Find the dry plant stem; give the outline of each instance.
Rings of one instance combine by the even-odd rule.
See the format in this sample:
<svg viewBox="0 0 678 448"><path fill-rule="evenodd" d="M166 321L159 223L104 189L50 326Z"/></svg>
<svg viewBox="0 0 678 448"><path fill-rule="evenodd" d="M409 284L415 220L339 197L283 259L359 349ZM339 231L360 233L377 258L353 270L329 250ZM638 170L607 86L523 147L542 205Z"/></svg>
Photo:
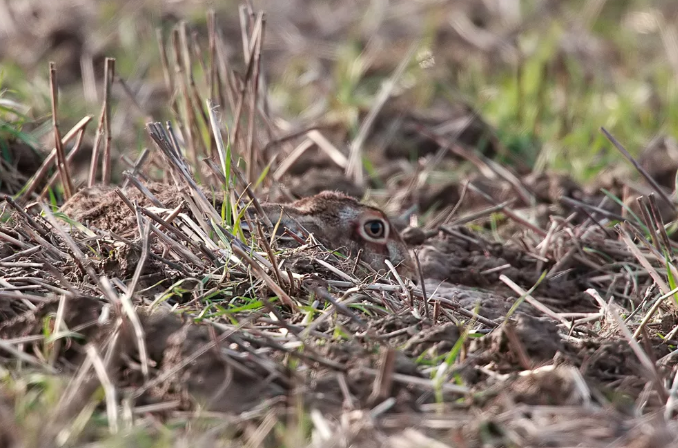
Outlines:
<svg viewBox="0 0 678 448"><path fill-rule="evenodd" d="M391 394L393 383L393 373L395 373L396 351L393 347L381 347L382 353L380 359L380 364L378 373L375 377L371 394L368 399L368 403L372 405L391 396Z"/></svg>
<svg viewBox="0 0 678 448"><path fill-rule="evenodd" d="M137 178L145 183L149 183L154 182L148 178L144 172L140 170L135 173L134 170L135 166L138 162L138 158L136 162L132 160L126 155L122 155L120 159L122 163L128 167L125 171L128 175L133 175L137 177ZM127 186L124 182L121 188L125 188Z"/></svg>
<svg viewBox="0 0 678 448"><path fill-rule="evenodd" d="M332 161L342 168L347 168L349 163L347 157L321 133L317 130L312 130L307 134L310 139L322 150L332 159Z"/></svg>
<svg viewBox="0 0 678 448"><path fill-rule="evenodd" d="M613 234L601 224L601 222L596 219L593 213L589 212L587 209L577 206L573 206L577 211L583 213L588 217L585 223L577 228L577 230L574 234L575 238L581 239L583 234L587 232L590 228L589 224L591 223L601 230L606 237L611 239L614 238ZM605 203L601 200L601 204ZM607 196L604 197L607 199Z"/></svg>
<svg viewBox="0 0 678 448"><path fill-rule="evenodd" d="M48 373L52 375L56 375L59 373L56 369L49 365L40 361L36 358L27 354L23 351L18 349L12 344L4 340L0 339L0 349L10 354L19 360L43 370Z"/></svg>
<svg viewBox="0 0 678 448"><path fill-rule="evenodd" d="M535 205L536 199L532 193L527 189L519 177L514 174L509 168L499 164L493 160L488 158L484 158L487 160L488 166L502 178L508 182L516 193L516 194L520 196L523 202L528 205Z"/></svg>
<svg viewBox="0 0 678 448"><path fill-rule="evenodd" d="M247 66L244 79L240 87L236 106L234 114L234 118L233 131L231 140L233 143L237 142L237 138L239 134L241 115L248 85L251 80L253 70L254 52L256 49L256 45L251 47L250 52L246 52L245 57ZM264 16L259 16L252 32L252 39L258 39L262 30L262 25L261 20Z"/></svg>
<svg viewBox="0 0 678 448"><path fill-rule="evenodd" d="M46 239L42 237L30 227L26 226L25 229L31 237L39 246L44 248L47 253L55 260L62 261L68 260L68 255L58 249Z"/></svg>
<svg viewBox="0 0 678 448"><path fill-rule="evenodd" d="M150 202L154 205L159 208L167 208L156 196L152 194L152 192L135 177L125 173L124 177L127 180L145 196L147 197Z"/></svg>
<svg viewBox="0 0 678 448"><path fill-rule="evenodd" d="M529 371L533 369L534 367L527 354L524 346L520 339L516 334L514 327L510 321L506 321L503 326L503 331L509 341L510 350L514 352L520 363L523 369Z"/></svg>
<svg viewBox="0 0 678 448"><path fill-rule="evenodd" d="M152 116L148 115L141 105L139 103L133 92L125 80L118 75L114 76L114 82L116 82L122 89L125 94L131 102L140 117L144 119L147 122L152 121Z"/></svg>
<svg viewBox="0 0 678 448"><path fill-rule="evenodd" d="M82 295L73 285L70 281L67 280L63 274L57 267L50 263L44 263L43 268L44 270L49 272L58 280L61 285L67 289L71 297L76 297Z"/></svg>
<svg viewBox="0 0 678 448"><path fill-rule="evenodd" d="M216 257L205 247L203 243L196 242L157 215L144 207L140 207L140 211L147 216L152 219L179 238L200 251L210 260L211 260L213 264L218 265ZM119 195L123 193L120 191Z"/></svg>
<svg viewBox="0 0 678 448"><path fill-rule="evenodd" d="M234 94L236 90L234 86L232 73L228 70L229 64L227 56L226 46L221 32L217 28L216 33L216 39L218 66L218 71L217 69L219 91L220 95L218 98L222 104L228 104L231 111L235 111L236 107L236 102Z"/></svg>
<svg viewBox="0 0 678 448"><path fill-rule="evenodd" d="M69 165L82 148L82 144L85 132L85 127L79 131L75 144L72 149L69 153L67 157L67 162ZM38 197L38 201L42 201L48 194L50 187L51 189L58 178L58 173L54 173L50 178Z"/></svg>
<svg viewBox="0 0 678 448"><path fill-rule="evenodd" d="M279 181L289 169L307 150L313 146L313 142L309 139L306 139L297 146L285 157L276 170L273 174L273 178L275 181Z"/></svg>
<svg viewBox="0 0 678 448"><path fill-rule="evenodd" d="M398 273L393 265L390 260L386 259L384 262L400 286L402 292L407 298L410 309L414 309L414 303L413 296L410 289L406 286L400 275Z"/></svg>
<svg viewBox="0 0 678 448"><path fill-rule="evenodd" d="M248 29L250 28L248 25L249 22L247 18L248 14L248 7L244 4L239 6L239 16L241 36L241 40L243 48L243 55L245 64L250 64L251 56L248 50L250 47L250 37L248 34Z"/></svg>
<svg viewBox="0 0 678 448"><path fill-rule="evenodd" d="M238 169L232 163L232 171L235 176L244 187L244 191L252 202L252 204L259 215L260 219L263 221L265 225L266 225L272 228L273 224L268 216L264 211L259 200L251 189L249 184L245 183Z"/></svg>
<svg viewBox="0 0 678 448"><path fill-rule="evenodd" d="M109 429L112 434L116 434L118 431L118 418L117 405L116 390L108 374L108 369L104 362L98 354L96 348L91 344L87 344L85 348L88 356L91 360L92 364L101 384L104 389Z"/></svg>
<svg viewBox="0 0 678 448"><path fill-rule="evenodd" d="M246 430L243 439L245 446L254 447L263 446L266 439L270 437L269 435L278 424L281 423L274 410L269 410L263 418L261 419L256 428L252 428L250 432Z"/></svg>
<svg viewBox="0 0 678 448"><path fill-rule="evenodd" d="M422 125L416 126L418 132L424 136L434 141L440 146L448 149L449 151L473 164L484 176L494 180L498 175L487 163L485 158L480 157L478 154L467 150L451 141L450 140L439 135Z"/></svg>
<svg viewBox="0 0 678 448"><path fill-rule="evenodd" d="M218 77L217 51L216 20L216 15L214 9L209 9L207 13L208 42L209 56L209 78L208 82L211 102L217 102L220 97L219 91L220 85Z"/></svg>
<svg viewBox="0 0 678 448"><path fill-rule="evenodd" d="M349 160L345 172L346 175L352 178L357 185L363 186L365 181L364 176L362 157L362 151L364 143L368 136L379 113L387 101L406 69L414 55L417 49L417 44L412 44L389 79L383 81L381 88L371 108L362 124L356 137L350 144L350 149Z"/></svg>
<svg viewBox="0 0 678 448"><path fill-rule="evenodd" d="M659 234L664 245L666 249L667 253L671 253L672 243L667 234L661 214L656 204L656 198L654 194L650 194L648 197L649 201L650 209L652 215L659 231Z"/></svg>
<svg viewBox="0 0 678 448"><path fill-rule="evenodd" d="M41 251L43 247L37 246L31 246L25 245L24 249L20 244L19 247L22 247L22 250L16 252L11 255L4 258L0 259L0 262L9 262L22 257L29 256L36 253ZM1 232L0 233L0 239L4 239L3 237L7 235ZM11 240L18 241L18 240L11 239Z"/></svg>
<svg viewBox="0 0 678 448"><path fill-rule="evenodd" d="M179 256L184 258L186 262L189 261L200 268L204 270L205 265L202 260L201 260L191 252L177 242L170 238L162 232L158 230L155 226L152 226L153 233L157 235L166 245Z"/></svg>
<svg viewBox="0 0 678 448"><path fill-rule="evenodd" d="M31 178L28 183L28 185L21 197L22 200L30 197L37 187L39 183L47 173L52 164L56 158L57 150L55 146L45 159L40 167L37 171ZM61 139L62 147L70 142L80 131L84 129L91 119L93 117L87 116L82 119L66 133L66 135Z"/></svg>
<svg viewBox="0 0 678 448"><path fill-rule="evenodd" d="M68 200L74 194L72 182L69 172L64 149L62 142L58 125L58 117L57 113L58 107L58 90L56 76L56 70L54 62L50 62L49 66L50 74L50 85L51 103L52 121L56 152L56 162L59 174L64 190L65 199Z"/></svg>
<svg viewBox="0 0 678 448"><path fill-rule="evenodd" d="M446 307L453 310L458 313L462 315L471 319L474 319L483 324L491 328L496 328L499 324L485 317L461 307L458 303L446 298L433 295L429 299L429 301L434 301L440 303L442 307ZM412 293L416 296L421 297L421 292L415 289Z"/></svg>
<svg viewBox="0 0 678 448"><path fill-rule="evenodd" d="M578 238L581 238L581 236L589 227L591 223L597 225L608 237L613 238L613 237L602 225L599 221L596 211L590 212L584 207L575 206L574 208L578 211L584 212L587 216L587 218L581 226L577 230L574 235ZM610 200L608 196L604 195L597 207L599 209L603 209ZM566 196L560 196L558 199L560 202L565 201L568 199Z"/></svg>
<svg viewBox="0 0 678 448"><path fill-rule="evenodd" d="M569 249L567 253L558 260L552 267L547 274L546 279L551 279L561 272L561 271L574 257L578 250L578 249L575 245Z"/></svg>
<svg viewBox="0 0 678 448"><path fill-rule="evenodd" d="M5 292L0 290L0 298L11 300L18 300L16 301L25 300L37 303L52 303L56 300L52 297L36 296L37 295L26 294L19 292L18 293L12 292ZM19 263L0 263L0 267L14 268L15 267L33 267L40 268L42 265L38 263L30 266L25 266L25 264Z"/></svg>
<svg viewBox="0 0 678 448"><path fill-rule="evenodd" d="M265 153L274 147L298 138L303 136L314 130L322 129L325 127L317 125L315 125L296 131L290 133L283 136L267 142L261 151Z"/></svg>
<svg viewBox="0 0 678 448"><path fill-rule="evenodd" d="M140 227L140 233L142 245L142 253L131 282L126 293L121 298L122 306L132 324L136 338L137 346L138 347L142 373L146 382L149 378L149 359L146 347L143 328L141 323L132 303L132 298L137 288L142 273L149 256L150 236L150 229L152 226L150 222L143 219L137 209L137 219L143 227Z"/></svg>
<svg viewBox="0 0 678 448"><path fill-rule="evenodd" d="M229 241L231 243L234 239L233 235L227 232L217 223L221 221L219 217L217 222L214 217L209 217L207 218L198 218L198 223L203 232L202 239L204 244L212 250L218 250L218 245L206 236L210 234L214 231L221 230ZM190 211L197 217L201 217L201 209L190 194L182 193L183 198ZM196 234L196 229L192 229ZM190 224L190 222L186 221Z"/></svg>
<svg viewBox="0 0 678 448"><path fill-rule="evenodd" d="M27 250L31 248L31 246L21 241L16 239L9 235L3 232L0 232L0 240L3 240L15 245L19 247L24 250Z"/></svg>
<svg viewBox="0 0 678 448"><path fill-rule="evenodd" d="M570 323L564 318L547 307L533 297L526 291L506 276L502 274L499 279L512 289L516 293L525 298L525 300L541 312L546 315L566 325L566 327Z"/></svg>
<svg viewBox="0 0 678 448"><path fill-rule="evenodd" d="M169 95L172 96L174 91L174 86L172 74L169 67L169 61L167 55L166 47L161 28L156 28L156 41L158 46L163 73L163 76L166 88Z"/></svg>
<svg viewBox="0 0 678 448"><path fill-rule="evenodd" d="M108 294L109 290L105 288L105 286L101 280L107 277L99 277L92 268L88 259L75 242L60 226L51 212L42 202L40 205L45 218L56 232L62 239L73 253L73 259L90 277L92 281L94 281L106 299L108 299L111 304L116 305L118 301L117 297Z"/></svg>
<svg viewBox="0 0 678 448"><path fill-rule="evenodd" d="M38 233L42 236L46 238L49 236L50 232L43 224L36 221L29 215L9 196L0 195L0 198L4 199L21 217L24 220L31 226L36 229Z"/></svg>
<svg viewBox="0 0 678 448"><path fill-rule="evenodd" d="M334 266L327 262L319 258L315 258L314 261L347 281L348 282L341 282L347 285L353 286L359 283L358 279L340 270ZM398 285L393 287L397 290L402 289Z"/></svg>
<svg viewBox="0 0 678 448"><path fill-rule="evenodd" d="M99 387L100 383L89 376L90 371L92 367L92 357L87 356L80 366L75 376L72 377L67 386L65 391L60 396L58 403L49 420L46 432L50 439L55 439L58 435L61 443L66 443L73 433L62 429L65 423L83 411L92 406L90 399L92 395ZM113 333L117 333L118 329L116 328Z"/></svg>
<svg viewBox="0 0 678 448"><path fill-rule="evenodd" d="M652 243L657 250L661 252L662 248L660 244L656 230L657 224L648 212L647 203L645 196L641 196L636 198L643 220L645 224L649 231Z"/></svg>
<svg viewBox="0 0 678 448"><path fill-rule="evenodd" d="M274 282L257 262L250 257L246 252L237 245L233 243L232 248L235 254L246 262L263 282L281 299L282 303L296 311L297 307L292 300L279 285ZM267 302L265 299L261 302Z"/></svg>
<svg viewBox="0 0 678 448"><path fill-rule="evenodd" d="M217 180L226 188L226 184L227 180L226 178L220 170L221 170L217 164L210 158L206 157L201 160L208 166L208 167Z"/></svg>
<svg viewBox="0 0 678 448"><path fill-rule="evenodd" d="M285 279L282 275L278 266L277 260L275 255L272 250L267 238L265 236L261 224L257 221L256 225L259 236L259 240L263 245L266 252L272 265L274 274L278 283L278 284L282 284L284 279L291 281L291 279Z"/></svg>
<svg viewBox="0 0 678 448"><path fill-rule="evenodd" d="M392 377L394 381L402 384L411 385L415 385L427 388L432 390L438 387L432 380L393 372ZM443 391L461 394L467 394L470 392L469 388L447 382L440 385ZM371 375L376 375L380 374L378 370L366 367L361 370L361 372Z"/></svg>
<svg viewBox="0 0 678 448"><path fill-rule="evenodd" d="M639 337L641 333L646 326L652 319L665 300L678 293L678 288L674 288L673 290L669 291L661 296L656 300L652 306L644 316L641 322L638 327L635 331L633 335L634 339L635 338Z"/></svg>
<svg viewBox="0 0 678 448"><path fill-rule="evenodd" d="M279 181L282 177L298 159L307 150L315 144L321 150L340 168L345 169L348 165L348 158L321 133L316 129L311 129L305 134L308 138L304 140L296 147L285 156L273 175L274 180ZM283 121L284 125L283 130L288 129L290 125Z"/></svg>
<svg viewBox="0 0 678 448"><path fill-rule="evenodd" d="M456 213L465 200L468 189L469 181L465 181L463 184L462 190L460 194L460 197L456 204L451 208L449 206L444 209L440 213L440 214L433 218L429 222L425 224L424 228L428 230L427 234L435 235L436 234L431 232L436 232L440 231L438 230L431 231L431 229L438 229L439 226L447 224L448 220L452 218Z"/></svg>
<svg viewBox="0 0 678 448"><path fill-rule="evenodd" d="M230 185L226 185L226 176L228 176L227 169L227 162L230 162L231 168L233 165L233 159L227 160L228 155L219 127L214 106L211 100L207 100L207 106L209 118L209 122L214 140L216 145L216 149L221 163L221 180L227 190L233 187ZM207 159L209 164L211 164L211 159Z"/></svg>
<svg viewBox="0 0 678 448"><path fill-rule="evenodd" d="M197 150L195 145L194 134L193 130L195 121L195 116L190 97L187 78L182 62L181 51L181 26L185 27L185 22L182 22L179 29L174 29L172 35L172 46L174 57L174 63L175 79L179 86L179 90L183 105L183 114L179 114L177 118L181 124L181 128L184 134L189 156L193 166L197 166Z"/></svg>
<svg viewBox="0 0 678 448"><path fill-rule="evenodd" d="M345 374L339 373L337 377L338 384L344 398L343 401L343 405L345 409L354 410L356 406L355 401L350 392L349 387L347 383L346 376Z"/></svg>
<svg viewBox="0 0 678 448"><path fill-rule="evenodd" d="M181 46L183 57L184 71L186 74L187 81L188 100L187 105L191 108L192 114L192 124L195 130L194 134L196 150L196 157L194 161L197 164L198 153L197 153L199 145L198 140L202 133L200 131L201 127L198 121L198 116L202 119L202 123L206 126L208 122L207 116L201 106L202 103L196 86L192 68L193 64L189 47L189 39L187 31L187 26L186 22L181 22L180 28ZM209 140L203 142L205 148L209 148L210 144ZM204 65L201 70L205 73ZM202 67L202 60L199 59L200 63Z"/></svg>
<svg viewBox="0 0 678 448"><path fill-rule="evenodd" d="M662 198L666 203L675 209L675 203L671 200L663 189L658 184L651 175L648 174L622 145L603 127L601 127L601 131L608 139L631 163L634 167L646 180L652 187Z"/></svg>
<svg viewBox="0 0 678 448"><path fill-rule="evenodd" d="M618 214L608 211L604 209L600 206L596 206L575 200L575 199L564 196L560 197L560 201L566 204L571 206L590 210L594 212L615 220L624 221L625 219L624 217Z"/></svg>
<svg viewBox="0 0 678 448"><path fill-rule="evenodd" d="M631 252L639 262L647 271L663 293L667 293L670 289L656 269L653 267L648 259L634 243L630 232L628 228L628 222L624 222L615 226L615 227L623 241Z"/></svg>
<svg viewBox="0 0 678 448"><path fill-rule="evenodd" d="M434 323L439 321L438 320L440 315L441 309L441 305L439 301L436 301L433 306L433 318L432 320Z"/></svg>
<svg viewBox="0 0 678 448"><path fill-rule="evenodd" d="M209 72L205 64L205 59L203 55L203 51L200 42L199 36L197 30L192 30L190 34L191 52L193 57L197 60L201 70L204 76L205 85L209 86ZM193 93L198 93L196 88ZM199 100L196 104L200 104ZM193 87L196 87L194 83Z"/></svg>
<svg viewBox="0 0 678 448"><path fill-rule="evenodd" d="M433 295L431 295L428 300L439 302L467 317L475 319L491 328L496 328L499 324L489 319L463 308L458 304L451 300ZM370 284L366 285L361 285L362 289L370 291L380 291L393 292L400 291L401 287L399 285L379 284ZM329 280L328 284L338 287L352 287L356 285L357 281L343 281ZM418 288L414 288L412 292L413 295L419 298L423 298L422 290ZM319 259L315 261L323 261Z"/></svg>
<svg viewBox="0 0 678 448"><path fill-rule="evenodd" d="M132 170L128 173L130 177L135 177L139 175L143 166L147 159L150 154L150 150L148 148L144 148L142 152L137 160L134 164ZM123 190L127 186L130 180L126 177L122 185Z"/></svg>
<svg viewBox="0 0 678 448"><path fill-rule="evenodd" d="M284 346L272 340L266 334L259 334L264 340L257 340L251 337L246 333L242 333L237 336L247 342L247 344L242 344L244 349L252 353L247 347L254 342L262 346L267 346L271 348L285 353L301 360L309 364L316 363L338 371L346 371L345 365L321 357L307 346L303 349L310 353L303 353L298 350L296 344L294 348ZM303 332L303 328L298 326L291 326L283 327L279 321L272 321L263 318L259 320L263 323L271 323L273 329L288 328L288 327L294 330L289 332L295 337ZM310 333L314 336L326 339L326 334L315 332ZM280 379L288 384L290 383L283 378ZM215 327L220 328L220 325L215 324ZM256 328L252 333L257 334ZM229 338L235 338L234 335Z"/></svg>
<svg viewBox="0 0 678 448"><path fill-rule="evenodd" d="M414 253L414 258L416 266L417 272L422 294L422 302L424 307L426 319L430 320L430 316L429 312L428 301L425 287L425 283L423 273L419 259L419 254L416 250Z"/></svg>
<svg viewBox="0 0 678 448"><path fill-rule="evenodd" d="M661 263L665 263L665 256L663 251L661 247L658 249L649 242L645 237L645 235L640 232L634 227L628 226L629 231L647 250L649 252L650 258L654 257L657 261ZM675 278L678 278L678 271L672 263L668 263L668 269L670 269Z"/></svg>
<svg viewBox="0 0 678 448"><path fill-rule="evenodd" d="M250 187L250 184L244 181L240 172L231 157L230 163L231 171L239 182L244 188L245 192L249 197L259 216L267 226L272 227L273 225L261 206L260 202ZM222 165L222 170L225 170L227 153L219 130L218 123L211 101L208 100L207 105L209 113L209 119L216 144L218 153L220 157ZM211 160L207 158L207 163L211 166ZM228 173L223 173L223 181L225 182L225 175ZM229 188L232 186L228 185L225 187Z"/></svg>
<svg viewBox="0 0 678 448"><path fill-rule="evenodd" d="M628 230L623 227L617 226L617 229L623 240L631 251L645 268L663 293L661 300L657 300L653 306L645 315L639 326L634 333L633 336L635 338L639 336L649 321L650 321L665 299L673 295L672 292L668 286L663 280L657 271L655 270L633 242Z"/></svg>
<svg viewBox="0 0 678 448"><path fill-rule="evenodd" d="M115 58L107 58L105 68L105 96L104 100L105 116L105 138L102 165L102 183L107 186L110 182L111 174L111 141L112 137L111 132L111 91L112 81L115 75Z"/></svg>
<svg viewBox="0 0 678 448"><path fill-rule="evenodd" d="M90 164L90 168L88 180L88 187L92 187L96 182L96 178L99 162L99 154L101 142L105 128L104 127L106 116L106 94L105 96L106 87L104 87L104 97L97 127L95 139L92 150L92 154ZM106 69L104 75L106 83L106 76L108 75L108 71Z"/></svg>
<svg viewBox="0 0 678 448"><path fill-rule="evenodd" d="M263 12L259 12L257 18L257 23L261 23L261 29L255 41L254 60L254 66L252 78L250 85L251 90L249 106L248 128L247 133L246 155L247 165L247 175L246 180L250 183L254 183L258 158L254 146L254 130L256 118L258 93L259 88L261 49L265 31L265 21Z"/></svg>
<svg viewBox="0 0 678 448"><path fill-rule="evenodd" d="M433 157L427 158L420 175L413 179L412 188L421 188L425 186L431 174L443 161L449 150L446 145L439 145L440 147ZM462 134L478 117L471 113L456 130L454 134L447 137L447 141L456 143ZM439 134L438 130L434 129L433 132ZM395 123L399 126L402 123Z"/></svg>
<svg viewBox="0 0 678 448"><path fill-rule="evenodd" d="M131 211L135 214L135 207L132 203L124 194L118 187L114 191Z"/></svg>
<svg viewBox="0 0 678 448"><path fill-rule="evenodd" d="M171 268L176 270L182 273L187 276L194 275L186 269L181 265L170 261L160 256L153 253L154 252L149 252L149 257L166 265ZM134 242L124 238L112 232L106 232L109 234L103 235L102 233L97 233L103 237L116 240L124 243L127 245L136 249L141 250L140 244ZM126 203L130 210L134 211L134 205L130 203Z"/></svg>
<svg viewBox="0 0 678 448"><path fill-rule="evenodd" d="M218 65L216 19L215 11L213 9L209 9L207 13L208 43L208 78L209 98L211 102L217 104L221 103L221 85L219 81ZM216 149L215 137L210 133L210 140L209 153L210 157Z"/></svg>
<svg viewBox="0 0 678 448"><path fill-rule="evenodd" d="M496 205L461 217L449 223L444 226L440 225L439 230L449 234L450 228L463 225L478 219L482 218L498 211L501 211L515 202L515 199L511 199Z"/></svg>
<svg viewBox="0 0 678 448"><path fill-rule="evenodd" d="M503 212L510 218L519 224L523 225L537 234L542 237L546 237L547 232L526 220L517 214L507 207L504 207ZM477 194L481 195L484 199L490 203L497 205L495 200L478 188L473 185L473 183L469 183L469 188Z"/></svg>
<svg viewBox="0 0 678 448"><path fill-rule="evenodd" d="M620 317L614 308L608 307L605 313L611 315L616 324L623 335L627 340L632 350L648 373L649 379L653 384L660 398L664 403L668 400L669 396L663 384L661 376L657 370L656 365L651 361L646 352L642 349Z"/></svg>
<svg viewBox="0 0 678 448"><path fill-rule="evenodd" d="M327 289L318 285L314 285L307 283L302 283L302 286L306 289L314 293L321 298L332 304L332 307L351 319L351 321L363 328L367 328L367 324L360 319L343 303L337 301ZM332 309L325 311L328 313L332 313Z"/></svg>

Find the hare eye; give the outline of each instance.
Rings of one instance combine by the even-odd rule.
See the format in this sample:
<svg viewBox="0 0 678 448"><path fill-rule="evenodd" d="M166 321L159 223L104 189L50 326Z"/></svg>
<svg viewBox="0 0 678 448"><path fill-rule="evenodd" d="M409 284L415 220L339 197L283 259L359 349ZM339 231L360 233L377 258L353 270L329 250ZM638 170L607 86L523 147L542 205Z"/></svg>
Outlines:
<svg viewBox="0 0 678 448"><path fill-rule="evenodd" d="M385 225L383 221L379 220L371 220L364 223L364 229L367 235L373 238L383 238L385 234Z"/></svg>

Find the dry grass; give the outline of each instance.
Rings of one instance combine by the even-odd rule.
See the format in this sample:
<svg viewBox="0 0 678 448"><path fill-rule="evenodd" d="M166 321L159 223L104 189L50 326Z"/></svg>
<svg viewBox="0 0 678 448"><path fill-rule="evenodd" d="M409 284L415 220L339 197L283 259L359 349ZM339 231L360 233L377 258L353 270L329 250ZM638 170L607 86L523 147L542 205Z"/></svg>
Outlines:
<svg viewBox="0 0 678 448"><path fill-rule="evenodd" d="M3 197L0 230L0 445L7 446L327 446L670 446L678 439L675 372L677 276L672 228L676 197L654 181L636 204L614 194L561 194L544 210L540 189L517 169L459 144L456 137L420 124L415 128L440 148L429 159L411 165L407 181L381 191L404 197L419 193L450 151L486 176L467 181L456 202L432 215L416 209L406 215L415 226L404 233L417 248L417 279L401 278L395 271L378 273L318 244L311 234L294 249L279 248L260 205L287 176L294 162L314 146L360 185L373 176L364 144L397 88L406 89L411 52L385 74L380 92L345 149L332 143L323 126L307 123L291 125L273 113L262 52L268 27L265 15L244 4L239 10L243 60L229 59L215 12L207 13L207 50L182 21L168 35L158 30L160 70L169 95L168 122L145 122L150 146L127 164L123 187L114 186L112 87L121 85L130 104L141 104L118 72L119 62L107 58L101 112L89 166L79 172L70 163L81 147L89 115L62 137L56 82L58 71L50 71L54 149L23 188ZM611 140L647 180L653 176L606 131ZM478 35L463 35L478 45Z"/></svg>

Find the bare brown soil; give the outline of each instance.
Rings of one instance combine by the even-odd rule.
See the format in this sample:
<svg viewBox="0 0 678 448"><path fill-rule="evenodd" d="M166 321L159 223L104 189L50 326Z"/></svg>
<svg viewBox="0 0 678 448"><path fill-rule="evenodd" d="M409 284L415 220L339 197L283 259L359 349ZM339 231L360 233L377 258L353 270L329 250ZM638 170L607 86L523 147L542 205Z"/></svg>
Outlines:
<svg viewBox="0 0 678 448"><path fill-rule="evenodd" d="M392 420L398 418L430 437L444 438L447 432L414 423L442 405L449 412L480 412L491 420L469 422L448 416L447 425L466 441L477 438L472 434L493 420L498 438L507 427L526 432L526 422L535 419L557 426L564 415L559 411L548 418L546 408L581 409L576 420L591 412L605 412L605 421L621 426L607 435L587 435L587 440L641 440L662 435L627 432L641 396L645 409L661 408L666 397L649 380L647 370L605 315L587 324L570 325L575 318L563 317L563 325L524 301L508 321L503 320L518 297L499 277L504 275L526 290L538 282L540 271L534 253L516 246L491 243L465 227L445 228L414 249L418 252L429 300L426 306L417 297L411 309L406 295L365 291L352 293L370 312L341 311L303 336L301 316L285 306L277 314L286 321L287 337L271 332L281 325L259 313L241 312L232 315L240 325L196 323L189 315L201 308L199 297L221 282L215 278L203 284L186 278L186 270L196 279L208 272L184 260L160 262L168 248L153 238L149 251L157 256L146 261L135 298L145 342L151 378L146 380L139 369L139 353L133 326L113 318L121 311L119 303L101 301L83 263L97 275L129 282L140 260L137 219L111 188L97 188L80 192L59 210L99 234L93 240L72 227L70 233L78 245L96 243L99 261L64 258L60 264L49 260L54 253L71 253L63 238L38 216L33 232L45 226L49 250L12 258L11 254L21 248L5 245L3 281L21 289L33 285L23 303L16 292L1 296L0 334L6 341L38 334L62 305L63 323L83 335L59 348L62 374L68 374L85 360L84 342L92 343L113 356L107 368L114 386L122 391L134 391L136 407L172 403L173 411L201 408L227 414L251 413L263 406L283 412L300 398L306 408L320 410L326 418L338 418L349 410L368 410L390 398L389 411L374 421L375 429L385 436L399 432ZM530 296L555 313L580 313L583 317L601 312L599 306L585 290L598 283L601 273L573 259L568 265L566 274L543 280ZM450 354L470 324L457 325L476 313L484 319L474 325L479 338L464 340L453 370L469 392L433 388L427 363ZM667 341L651 336L661 328L650 323L641 341L647 354L658 363L658 376L668 375L675 364ZM291 272L302 266L301 286L316 277L322 284L341 279L325 269L318 279L313 268L315 255L300 265L298 257L282 265ZM182 204L178 188L152 183L147 188L168 211ZM182 294L172 296L167 303L181 306L182 315L148 305L166 288L182 279ZM25 220L17 215L12 226L3 225L2 232L29 245L32 240ZM585 241L619 257L622 252L601 234ZM82 384L73 400L84 400L99 383L95 375ZM143 208L153 206L147 197L130 186L124 195ZM233 295L248 282L235 271L225 276L233 285ZM61 299L50 294L49 285L78 293ZM300 303L312 303L304 286L294 297ZM338 327L351 336L346 339L331 337ZM112 313L107 322L100 322L104 307ZM388 309L370 308L369 304L383 303ZM609 288L622 288L624 284L606 282ZM304 351L290 348L303 340ZM556 260L548 260L540 269L552 267ZM263 298L270 294L265 288L257 293ZM437 319L431 320L435 302Z"/></svg>

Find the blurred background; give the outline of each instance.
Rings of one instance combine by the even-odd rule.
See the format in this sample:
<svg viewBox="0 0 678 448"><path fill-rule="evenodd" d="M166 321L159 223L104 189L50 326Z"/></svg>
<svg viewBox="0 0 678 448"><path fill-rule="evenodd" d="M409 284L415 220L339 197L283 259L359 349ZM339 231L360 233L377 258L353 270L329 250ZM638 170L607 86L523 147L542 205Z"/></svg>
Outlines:
<svg viewBox="0 0 678 448"><path fill-rule="evenodd" d="M456 204L467 180L499 201L502 181L515 177L540 200L553 202L565 195L583 200L603 187L622 197L644 192L642 179L600 131L604 126L668 192L674 190L678 156L678 55L677 2L669 0L422 0L322 1L318 0L218 1L22 1L0 0L0 136L2 156L2 191L17 193L53 146L48 62L55 61L59 91L58 116L62 135L86 115L93 117L74 162L74 179L81 184L86 178L103 98L105 57L115 58L115 77L110 93L113 181L117 183L146 147L153 147L144 127L148 121L182 120L181 85L195 85L194 112L207 117L205 99L212 98L225 131L233 132L239 92L251 92L242 96L241 137L233 142L233 151L257 167L251 173L271 197L295 198L331 188L381 201L396 212L415 206L422 212ZM178 126L183 140L194 138L199 154L210 155L209 138L190 137ZM248 55L257 53L257 83L248 83ZM263 36L259 52L254 38L261 12ZM148 177L162 179L162 167L149 164ZM257 113L249 113L247 98L255 98ZM512 174L493 180L499 166ZM210 33L210 8L214 10L214 34ZM214 66L220 88L209 80Z"/></svg>

